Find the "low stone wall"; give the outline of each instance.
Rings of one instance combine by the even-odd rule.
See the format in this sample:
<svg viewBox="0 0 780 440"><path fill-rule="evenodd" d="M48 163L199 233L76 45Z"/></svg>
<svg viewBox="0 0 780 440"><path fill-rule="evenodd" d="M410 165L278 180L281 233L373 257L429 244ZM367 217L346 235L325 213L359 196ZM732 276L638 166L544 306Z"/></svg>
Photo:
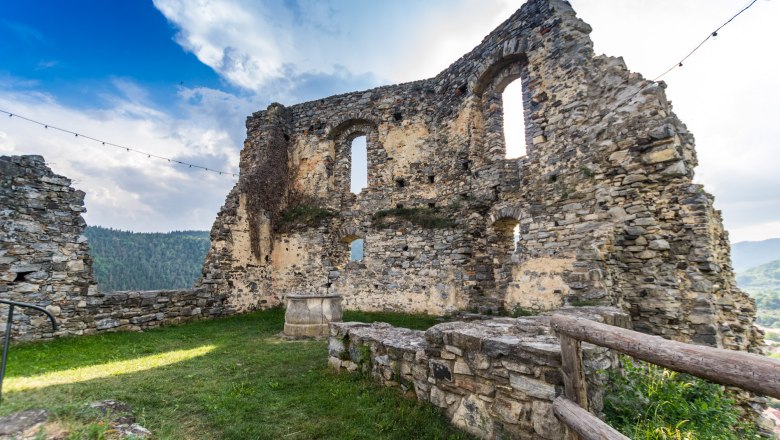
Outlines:
<svg viewBox="0 0 780 440"><path fill-rule="evenodd" d="M94 330L98 331L107 330L124 330L137 331L169 324L177 324L188 321L219 316L225 314L224 297L215 296L204 289L183 289L179 290L125 291L102 293L88 297L87 302L91 317L94 321Z"/></svg>
<svg viewBox="0 0 780 440"><path fill-rule="evenodd" d="M74 304L66 302L42 298L34 302L50 311L56 318L59 328L56 333L52 333L49 322L42 313L19 308L15 309L13 330L15 339L23 340L46 339L56 336L93 334L104 331L140 331L165 325L177 324L189 321L220 316L226 314L224 296L213 295L204 289L99 292L96 288L91 288L87 295ZM0 316L7 317L7 307L0 307ZM31 301L27 298L18 298L19 301ZM4 327L0 331L0 335L4 334Z"/></svg>
<svg viewBox="0 0 780 440"><path fill-rule="evenodd" d="M424 332L394 327L384 323L330 323L329 364L337 370L367 371L382 384L399 388L418 399L442 408L453 424L481 438L562 439L566 429L552 413L552 400L564 392L559 339L550 328L548 315L519 318L498 318L482 321L442 323ZM609 350L584 343L583 352L591 411L599 415L603 405L604 370L616 365L616 358ZM625 326L629 317L615 308L564 308L558 312L580 315L599 322Z"/></svg>

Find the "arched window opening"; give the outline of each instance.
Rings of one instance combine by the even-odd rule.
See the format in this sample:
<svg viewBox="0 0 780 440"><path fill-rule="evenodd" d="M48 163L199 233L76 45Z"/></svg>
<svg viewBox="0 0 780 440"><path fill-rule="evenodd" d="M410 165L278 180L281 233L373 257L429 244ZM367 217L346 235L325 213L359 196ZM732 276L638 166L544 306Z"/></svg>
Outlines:
<svg viewBox="0 0 780 440"><path fill-rule="evenodd" d="M514 159L525 156L527 153L526 143L525 114L523 102L523 91L521 79L517 79L507 85L502 94L503 106L503 123L506 152L505 159Z"/></svg>
<svg viewBox="0 0 780 440"><path fill-rule="evenodd" d="M356 239L350 242L350 261L358 262L363 260L364 254L364 239Z"/></svg>
<svg viewBox="0 0 780 440"><path fill-rule="evenodd" d="M367 187L367 151L366 136L358 136L352 140L351 145L350 182L350 189L352 193L359 194L363 189Z"/></svg>
<svg viewBox="0 0 780 440"><path fill-rule="evenodd" d="M504 218L495 222L494 228L497 238L497 242L499 249L499 253L502 255L511 256L517 253L520 239L520 225L518 220L513 218Z"/></svg>

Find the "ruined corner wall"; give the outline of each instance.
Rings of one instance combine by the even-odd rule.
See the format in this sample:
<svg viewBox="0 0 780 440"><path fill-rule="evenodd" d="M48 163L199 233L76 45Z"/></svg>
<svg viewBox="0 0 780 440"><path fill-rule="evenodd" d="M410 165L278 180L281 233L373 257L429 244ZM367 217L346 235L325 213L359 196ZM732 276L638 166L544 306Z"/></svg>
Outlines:
<svg viewBox="0 0 780 440"><path fill-rule="evenodd" d="M662 83L654 83L628 70L621 59L594 54L587 24L578 19L567 1L531 0L473 49L434 78L329 97L288 107L276 104L247 118L248 135L241 156L241 177L212 228L212 247L204 267L203 283L226 295L235 311L280 304L286 294L329 290L343 295L346 308L443 314L462 309L491 310L521 308L546 311L566 305L602 304L619 306L630 314L636 330L676 339L743 350L758 348L761 338L754 326L753 302L736 287L730 261L728 239L710 196L691 181L696 162L693 136L673 113ZM510 81L522 81L527 155L518 159L506 159L502 93ZM358 136L366 136L369 186L356 195L350 192L351 141ZM317 221L295 221L279 229L279 220L302 204L332 211L333 216ZM364 260L350 263L348 242L357 238L365 239ZM442 221L423 226L398 208L415 208ZM286 181L268 173L281 168L288 172ZM511 231L519 224L520 239L516 244ZM271 210L262 197L281 202Z"/></svg>
<svg viewBox="0 0 780 440"><path fill-rule="evenodd" d="M165 291L100 292L94 281L87 240L82 234L86 225L81 215L85 210L83 204L85 193L72 188L70 180L51 171L41 156L0 156L0 299L29 303L44 307L56 317L59 331L53 334L48 320L42 313L15 307L13 331L16 337L26 339L49 338L53 336L87 334L108 330L139 330L194 319L217 316L225 313L224 298L206 289L188 289ZM0 316L7 317L7 306L0 306Z"/></svg>

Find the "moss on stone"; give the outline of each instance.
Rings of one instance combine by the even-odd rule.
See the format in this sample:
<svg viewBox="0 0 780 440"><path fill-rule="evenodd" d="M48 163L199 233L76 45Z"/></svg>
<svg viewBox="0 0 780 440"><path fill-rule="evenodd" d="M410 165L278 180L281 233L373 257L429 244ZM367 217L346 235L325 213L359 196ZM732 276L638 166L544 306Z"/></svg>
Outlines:
<svg viewBox="0 0 780 440"><path fill-rule="evenodd" d="M393 208L395 209L384 210L376 212L372 217L372 225L377 227L382 226L386 226L393 223L393 220L407 221L427 229L437 229L448 228L454 226L454 221L444 216L435 208Z"/></svg>

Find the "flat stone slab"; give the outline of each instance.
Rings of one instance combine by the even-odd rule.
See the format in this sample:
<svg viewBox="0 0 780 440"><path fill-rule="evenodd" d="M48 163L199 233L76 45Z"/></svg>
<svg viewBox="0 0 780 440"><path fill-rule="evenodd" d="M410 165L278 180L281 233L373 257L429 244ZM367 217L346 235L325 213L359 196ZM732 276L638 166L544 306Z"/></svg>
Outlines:
<svg viewBox="0 0 780 440"><path fill-rule="evenodd" d="M14 413L0 418L0 439L5 440L16 439L18 440L30 438L35 438L40 429L48 419L48 411L41 409L34 409Z"/></svg>

